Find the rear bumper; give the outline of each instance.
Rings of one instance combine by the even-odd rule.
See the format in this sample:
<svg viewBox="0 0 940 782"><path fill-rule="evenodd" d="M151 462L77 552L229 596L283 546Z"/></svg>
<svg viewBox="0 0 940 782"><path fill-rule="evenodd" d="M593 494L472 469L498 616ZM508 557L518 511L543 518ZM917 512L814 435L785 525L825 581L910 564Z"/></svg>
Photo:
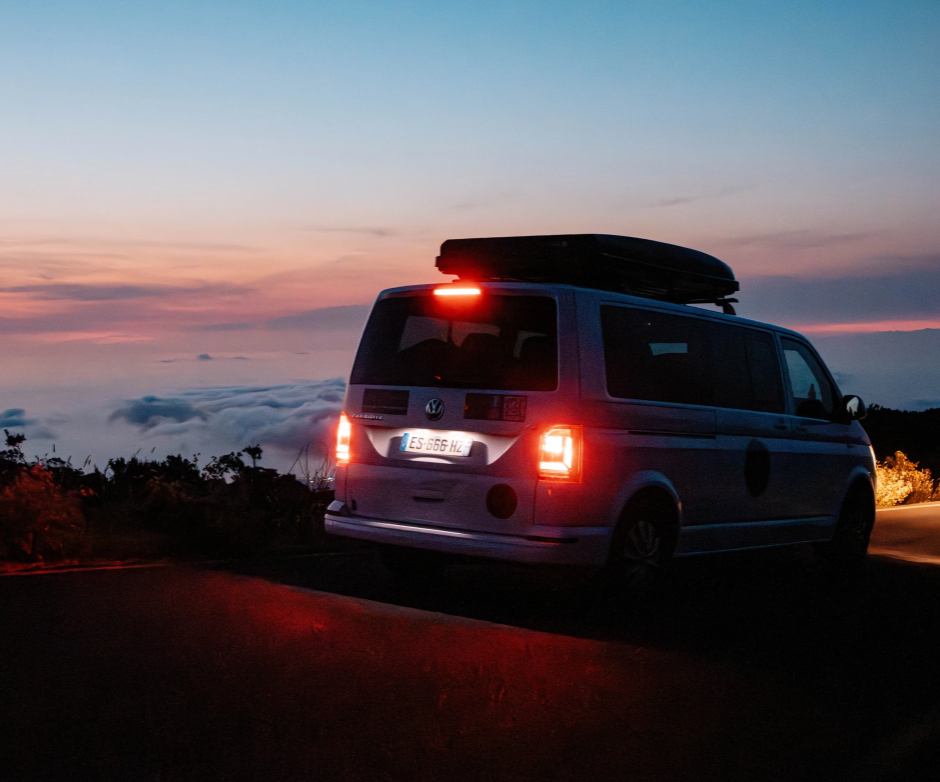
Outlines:
<svg viewBox="0 0 940 782"><path fill-rule="evenodd" d="M526 536L497 534L445 528L406 522L327 512L325 518L325 528L328 533L380 543L427 549L448 553L484 558L527 563L600 566L606 562L612 530L605 527L554 527L532 526Z"/></svg>

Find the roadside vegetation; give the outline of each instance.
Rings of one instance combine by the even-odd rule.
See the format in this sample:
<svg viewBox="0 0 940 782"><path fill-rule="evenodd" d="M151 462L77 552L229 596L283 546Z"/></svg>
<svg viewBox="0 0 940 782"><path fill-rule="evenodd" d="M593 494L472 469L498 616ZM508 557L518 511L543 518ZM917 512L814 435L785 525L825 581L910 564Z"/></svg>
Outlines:
<svg viewBox="0 0 940 782"><path fill-rule="evenodd" d="M940 480L934 480L929 468L919 469L919 463L911 461L903 452L897 451L894 455L886 458L884 462L876 461L877 480L876 503L880 506L891 506L932 501L940 501Z"/></svg>
<svg viewBox="0 0 940 782"><path fill-rule="evenodd" d="M905 411L871 405L866 418L861 421L871 441L876 455L878 484L876 495L877 505L890 506L940 500L940 480L932 476L940 474L940 407L921 411Z"/></svg>
<svg viewBox="0 0 940 782"><path fill-rule="evenodd" d="M23 452L24 435L4 431L6 448L0 451L0 560L46 562L171 556L188 557L257 555L280 547L315 548L327 545L322 523L325 507L333 498L326 462L310 474L301 464L301 478L257 465L264 451L258 445L214 458L200 468L196 455L190 459L177 455L158 461L135 457L110 459L105 469L86 472L57 457L26 461Z"/></svg>
<svg viewBox="0 0 940 782"><path fill-rule="evenodd" d="M878 460L883 461L901 451L912 461L918 463L922 469L929 469L935 477L940 475L940 408L934 408L922 411L897 410L873 404L868 410L868 414L861 422L871 441Z"/></svg>

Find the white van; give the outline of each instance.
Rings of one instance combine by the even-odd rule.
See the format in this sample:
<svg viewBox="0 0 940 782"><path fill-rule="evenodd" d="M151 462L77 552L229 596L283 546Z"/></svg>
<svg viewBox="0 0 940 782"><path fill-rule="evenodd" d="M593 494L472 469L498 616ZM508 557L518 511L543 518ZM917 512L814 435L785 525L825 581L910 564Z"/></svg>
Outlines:
<svg viewBox="0 0 940 782"><path fill-rule="evenodd" d="M671 557L809 542L818 543L832 561L847 564L863 560L874 518L875 458L859 421L866 411L859 397L843 396L811 344L796 332L734 316L728 296L739 288L729 267L705 253L646 240L604 234L452 240L444 243L436 265L459 281L397 288L379 294L362 337L347 390L337 438L336 500L325 515L328 533L381 543L385 563L396 572L437 567L451 554L523 562L605 567L632 580L654 579ZM718 304L723 312L702 309L706 303Z"/></svg>

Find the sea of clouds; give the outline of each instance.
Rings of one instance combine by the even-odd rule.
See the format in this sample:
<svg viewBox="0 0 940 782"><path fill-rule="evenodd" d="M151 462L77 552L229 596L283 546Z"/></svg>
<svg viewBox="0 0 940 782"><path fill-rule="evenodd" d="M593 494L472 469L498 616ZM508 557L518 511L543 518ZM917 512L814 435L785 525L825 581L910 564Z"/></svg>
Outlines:
<svg viewBox="0 0 940 782"><path fill-rule="evenodd" d="M321 461L328 455L345 389L344 379L334 378L320 381L292 381L272 385L222 386L183 389L173 393L93 401L64 410L31 415L27 407L13 407L0 412L0 427L27 434L25 451L28 458L56 456L72 459L72 464L105 467L109 458L139 453L141 457L162 458L168 454L199 455L201 465L211 457L259 443L266 450L261 464L285 470L296 463L298 455L308 463Z"/></svg>

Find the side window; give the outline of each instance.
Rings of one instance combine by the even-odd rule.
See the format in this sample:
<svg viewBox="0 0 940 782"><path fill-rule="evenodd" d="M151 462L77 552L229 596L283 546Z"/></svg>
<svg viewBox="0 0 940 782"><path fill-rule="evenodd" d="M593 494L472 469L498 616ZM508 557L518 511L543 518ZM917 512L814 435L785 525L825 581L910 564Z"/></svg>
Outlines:
<svg viewBox="0 0 940 782"><path fill-rule="evenodd" d="M758 330L712 322L710 329L712 338L715 406L775 413L784 412L784 400L780 368L772 334Z"/></svg>
<svg viewBox="0 0 940 782"><path fill-rule="evenodd" d="M711 405L712 397L707 357L707 331L701 320L652 311L608 305L601 307L607 386L608 393L614 397L690 404Z"/></svg>
<svg viewBox="0 0 940 782"><path fill-rule="evenodd" d="M793 396L798 416L823 419L831 418L835 407L835 391L820 363L805 345L788 339L782 339L783 350L788 372L790 388Z"/></svg>

